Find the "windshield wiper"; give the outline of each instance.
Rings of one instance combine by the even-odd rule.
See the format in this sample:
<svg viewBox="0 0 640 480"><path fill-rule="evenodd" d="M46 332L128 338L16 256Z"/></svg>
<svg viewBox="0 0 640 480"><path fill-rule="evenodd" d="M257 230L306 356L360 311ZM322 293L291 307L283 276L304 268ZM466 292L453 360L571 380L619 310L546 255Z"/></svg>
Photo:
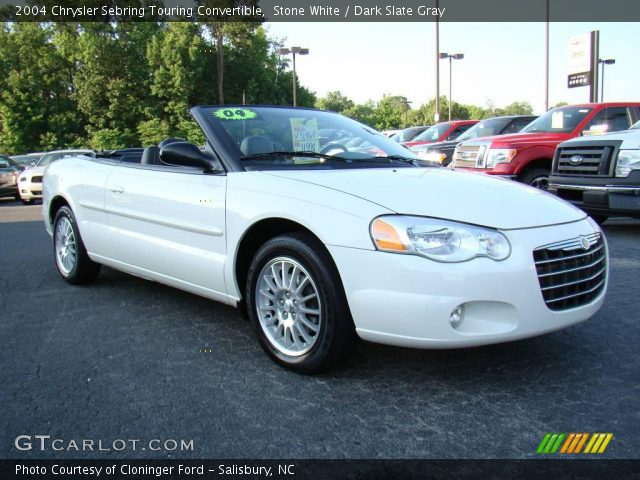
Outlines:
<svg viewBox="0 0 640 480"><path fill-rule="evenodd" d="M252 154L241 157L241 160L271 159L274 157L300 157L317 158L325 160L335 160L347 163L351 163L353 161L336 155L330 155L312 151L298 151L294 152L290 151L276 151L274 152L269 152Z"/></svg>
<svg viewBox="0 0 640 480"><path fill-rule="evenodd" d="M382 156L374 157L374 158L382 160L397 161L408 164L421 167L423 165L419 163L416 159L413 159L406 157L398 155L391 155L387 156Z"/></svg>

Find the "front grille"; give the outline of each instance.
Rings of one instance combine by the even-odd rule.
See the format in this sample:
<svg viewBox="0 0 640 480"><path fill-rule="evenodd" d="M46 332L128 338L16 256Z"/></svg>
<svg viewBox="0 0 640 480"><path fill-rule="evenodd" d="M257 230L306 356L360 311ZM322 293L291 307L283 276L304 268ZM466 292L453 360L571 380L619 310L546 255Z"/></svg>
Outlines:
<svg viewBox="0 0 640 480"><path fill-rule="evenodd" d="M43 177L44 176L34 176L32 177L31 178L31 182L34 183L42 183Z"/></svg>
<svg viewBox="0 0 640 480"><path fill-rule="evenodd" d="M555 157L553 168L554 173L561 175L584 176L611 176L612 160L620 142L609 142L597 145L590 144L585 143L562 147L558 147Z"/></svg>
<svg viewBox="0 0 640 480"><path fill-rule="evenodd" d="M533 254L542 295L548 308L555 311L565 310L585 305L595 299L603 290L606 282L607 268L607 260L604 239L600 233L591 234L537 248Z"/></svg>
<svg viewBox="0 0 640 480"><path fill-rule="evenodd" d="M459 145L454 152L453 163L455 167L468 168L479 168L478 160L481 159L484 148L478 145Z"/></svg>

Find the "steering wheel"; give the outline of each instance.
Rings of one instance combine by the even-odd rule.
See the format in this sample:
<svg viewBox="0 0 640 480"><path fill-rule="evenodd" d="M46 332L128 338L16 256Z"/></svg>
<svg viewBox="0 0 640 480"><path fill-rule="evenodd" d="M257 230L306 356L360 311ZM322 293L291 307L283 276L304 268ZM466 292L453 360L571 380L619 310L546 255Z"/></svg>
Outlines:
<svg viewBox="0 0 640 480"><path fill-rule="evenodd" d="M341 144L333 143L334 144L329 144L324 146L320 151L319 153L321 154L330 155L334 155L342 153L347 153L348 149L342 145Z"/></svg>

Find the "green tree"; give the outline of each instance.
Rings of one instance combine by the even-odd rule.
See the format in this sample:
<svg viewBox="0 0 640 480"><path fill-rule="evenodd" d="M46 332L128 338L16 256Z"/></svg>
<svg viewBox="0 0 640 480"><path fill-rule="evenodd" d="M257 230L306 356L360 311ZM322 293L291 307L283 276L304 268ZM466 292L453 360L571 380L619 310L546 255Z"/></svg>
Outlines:
<svg viewBox="0 0 640 480"><path fill-rule="evenodd" d="M435 98L420 106L414 120L417 124L426 125L431 125L435 123L434 116L436 112L435 105ZM471 115L473 109L466 105L460 104L454 101L452 104L452 114L451 116L452 120L463 120L473 118ZM439 114L440 122L448 121L449 116L449 107L448 98L441 95L439 105ZM472 113L481 113L477 109Z"/></svg>
<svg viewBox="0 0 640 480"><path fill-rule="evenodd" d="M76 49L67 49L76 66L73 80L78 108L87 118L87 128L91 144L97 148L116 148L124 143L130 146L138 143L136 132L137 126L145 117L145 112L152 100L149 96L151 77L145 58L148 43L159 28L159 24L152 22L119 22L117 23L84 23L79 25L76 35ZM107 143L112 140L113 146Z"/></svg>
<svg viewBox="0 0 640 480"><path fill-rule="evenodd" d="M75 104L71 96L71 80L67 75L68 66L64 59L59 55L53 42L53 29L51 25L28 22L0 27L0 73L2 90L0 94L0 149L14 153L79 144L82 130L82 118L74 114Z"/></svg>
<svg viewBox="0 0 640 480"><path fill-rule="evenodd" d="M318 99L315 106L320 109L332 111L342 113L353 107L354 107L354 102L339 91L332 91L327 93L327 95Z"/></svg>
<svg viewBox="0 0 640 480"><path fill-rule="evenodd" d="M375 113L375 126L378 130L395 129L407 126L408 114L410 107L409 103L406 97L402 96L384 95L378 104Z"/></svg>
<svg viewBox="0 0 640 480"><path fill-rule="evenodd" d="M351 118L367 125L375 129L376 119L376 107L375 103L371 99L363 104L356 104L342 112L345 115Z"/></svg>
<svg viewBox="0 0 640 480"><path fill-rule="evenodd" d="M503 109L504 115L533 115L533 108L529 102L525 101L517 102L517 101L508 105Z"/></svg>
<svg viewBox="0 0 640 480"><path fill-rule="evenodd" d="M207 46L203 39L198 25L185 22L170 22L164 30L156 32L147 45L146 56L151 77L150 88L153 100L146 110L147 119L137 124L137 129L141 140L145 145L158 143L159 139L169 136L181 136L181 125L189 119L188 109L195 104L210 103L214 94L206 89L212 70L211 65L208 61Z"/></svg>

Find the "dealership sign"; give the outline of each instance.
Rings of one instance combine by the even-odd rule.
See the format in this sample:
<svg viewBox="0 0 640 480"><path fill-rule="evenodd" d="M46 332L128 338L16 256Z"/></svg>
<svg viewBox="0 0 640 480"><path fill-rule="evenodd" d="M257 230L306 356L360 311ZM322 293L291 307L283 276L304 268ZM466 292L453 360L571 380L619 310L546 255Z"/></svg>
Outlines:
<svg viewBox="0 0 640 480"><path fill-rule="evenodd" d="M592 34L588 33L575 37L569 39L568 50L568 88L590 85L592 80L592 60L591 56L592 50Z"/></svg>

